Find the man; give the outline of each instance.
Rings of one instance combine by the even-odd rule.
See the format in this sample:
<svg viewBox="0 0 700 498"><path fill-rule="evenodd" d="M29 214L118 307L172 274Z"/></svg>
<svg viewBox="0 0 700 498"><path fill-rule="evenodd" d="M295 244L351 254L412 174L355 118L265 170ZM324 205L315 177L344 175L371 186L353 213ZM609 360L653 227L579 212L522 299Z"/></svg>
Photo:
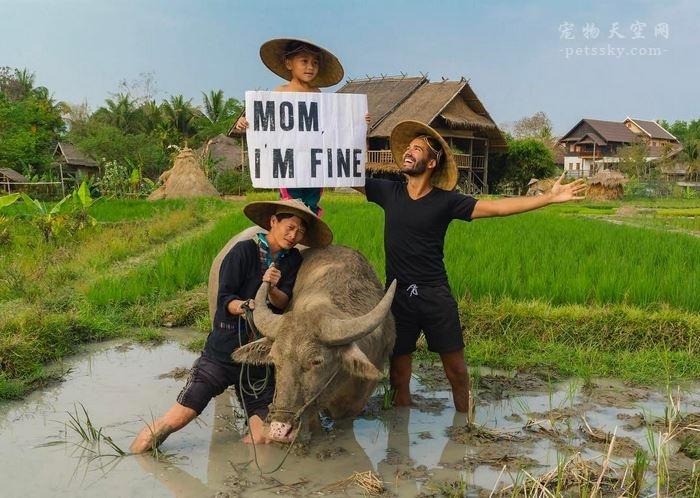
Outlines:
<svg viewBox="0 0 700 498"><path fill-rule="evenodd" d="M278 201L254 202L245 206L243 211L250 220L267 231L258 233L255 238L240 241L232 247L222 262L220 271L216 310L211 331L201 355L195 362L189 377L175 404L159 419L143 428L130 447L131 451L140 453L158 446L172 433L184 427L201 413L210 401L231 385L235 386L236 394L248 417L249 433L243 442L268 443L264 431L264 421L274 394L275 381L272 371L263 366L242 365L231 361L231 354L240 347L255 339L251 331L246 327L244 305L254 308L254 297L262 282L270 282L270 288L267 298L272 311L280 312L286 308L292 296L292 290L303 258L295 246L300 243L312 247L324 247L332 242L332 234L327 225L298 199Z"/></svg>
<svg viewBox="0 0 700 498"><path fill-rule="evenodd" d="M464 345L456 302L451 293L443 260L444 239L449 223L454 219L469 221L474 219L510 215L536 209L550 204L580 199L586 188L582 179L562 186L563 175L554 185L550 193L536 197L524 197L494 200L479 200L453 191L458 177L457 167L450 148L441 136L429 126L415 121L403 121L393 129L390 139L392 154L407 182L367 178L364 189L356 189L366 194L368 200L381 206L385 212L385 234L386 283L396 279L398 284L392 310L397 325L397 337L390 365L390 382L395 391L394 405L403 406L411 404L409 387L412 365L412 355L421 332L425 335L429 350L440 354L446 376L451 385L456 411L465 412L469 410L469 379L464 357Z"/></svg>

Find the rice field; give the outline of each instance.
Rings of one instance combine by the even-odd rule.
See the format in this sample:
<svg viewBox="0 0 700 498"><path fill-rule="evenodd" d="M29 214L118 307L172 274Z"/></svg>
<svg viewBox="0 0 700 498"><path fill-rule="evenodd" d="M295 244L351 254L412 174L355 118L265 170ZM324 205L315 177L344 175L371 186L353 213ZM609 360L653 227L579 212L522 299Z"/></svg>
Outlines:
<svg viewBox="0 0 700 498"><path fill-rule="evenodd" d="M687 348L687 339L697 333L700 304L700 238L683 233L608 223L602 218L615 216L619 203L560 205L513 217L453 223L448 232L444 255L452 289L466 311L463 317L475 342L470 360L507 366L528 364L525 353L534 337L548 340L549 359L538 362L565 371L566 355L554 350L561 344L569 348L591 347L611 356L612 365L617 353L604 347L598 328L620 338L619 347L633 350L643 344L658 346L644 328L666 339L665 348L684 348L682 363L691 364L697 353ZM23 393L13 379L25 379L28 386L42 377L42 364L75 351L80 342L127 334L141 335L133 327L157 327L165 323L207 326L205 287L211 261L228 239L250 224L242 213L243 202L211 200L150 202L135 200L100 200L93 210L99 226L47 245L23 218L20 206L9 212L13 242L0 247L0 392ZM358 195L325 194L323 201L325 219L334 230L335 242L362 250L383 280L384 276L383 217L381 209ZM656 207L662 218L694 223L697 203L686 206L675 200ZM512 322L524 332L512 355L503 354ZM526 316L537 309L534 327L526 327ZM251 200L277 197L273 192L251 195ZM698 369L676 368L694 378ZM575 330L589 330L579 338Z"/></svg>

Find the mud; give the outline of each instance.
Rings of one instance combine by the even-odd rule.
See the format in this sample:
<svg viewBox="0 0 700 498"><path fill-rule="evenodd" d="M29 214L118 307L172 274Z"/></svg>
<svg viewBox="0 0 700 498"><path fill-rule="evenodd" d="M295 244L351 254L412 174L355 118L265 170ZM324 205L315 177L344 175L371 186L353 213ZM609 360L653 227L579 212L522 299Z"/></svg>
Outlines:
<svg viewBox="0 0 700 498"><path fill-rule="evenodd" d="M172 405L196 356L181 346L194 338L188 331L175 331L168 342L155 346L116 342L97 345L87 352L63 362L68 371L63 382L36 391L25 400L0 404L0 467L3 471L3 496L99 496L103 497L140 496L363 496L379 488L388 496L489 496L492 490L511 485L524 469L535 477L552 471L560 460L579 454L586 468L600 468L614 432L613 460L616 467L632 461L636 450L648 451L647 431L662 432L669 401L668 392L601 379L585 390L577 380L551 381L530 374L482 370L475 378L477 403L474 418L469 424L464 414L456 413L441 366L432 364L419 367L413 381L414 407L384 410L381 387L363 414L355 420L321 424L308 440L295 445L278 471L266 474L282 462L288 449L284 445L246 446L239 441L247 429L232 389L224 392L191 424L165 441L159 458L148 455L118 457L103 443L98 447L82 441L67 427L68 413L82 402L96 428L124 450L145 421L158 416ZM698 433L691 430L700 420L700 387L692 385L677 393L682 416L675 421L680 433L669 448L670 480L681 489L691 489L694 482L690 470L698 457ZM648 485L653 486L653 464Z"/></svg>

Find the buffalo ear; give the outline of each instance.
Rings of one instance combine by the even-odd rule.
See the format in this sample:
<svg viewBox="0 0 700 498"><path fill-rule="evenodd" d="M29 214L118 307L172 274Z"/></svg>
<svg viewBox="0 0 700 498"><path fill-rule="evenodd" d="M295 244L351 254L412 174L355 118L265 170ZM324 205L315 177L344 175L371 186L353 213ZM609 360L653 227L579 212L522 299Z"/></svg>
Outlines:
<svg viewBox="0 0 700 498"><path fill-rule="evenodd" d="M354 343L343 349L341 356L342 367L349 373L354 376L369 380L379 380L382 376L380 371L373 365L359 347Z"/></svg>
<svg viewBox="0 0 700 498"><path fill-rule="evenodd" d="M232 353L231 357L234 362L258 365L264 365L273 363L270 353L273 341L266 337L260 339L241 347Z"/></svg>

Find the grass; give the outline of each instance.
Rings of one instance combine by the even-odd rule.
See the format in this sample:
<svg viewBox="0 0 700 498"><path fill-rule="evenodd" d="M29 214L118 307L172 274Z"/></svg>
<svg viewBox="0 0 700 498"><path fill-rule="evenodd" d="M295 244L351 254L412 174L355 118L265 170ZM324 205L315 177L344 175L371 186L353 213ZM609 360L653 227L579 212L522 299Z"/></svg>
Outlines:
<svg viewBox="0 0 700 498"><path fill-rule="evenodd" d="M697 342L692 340L700 327L700 239L686 235L611 224L594 218L614 215L621 202L558 205L515 217L452 223L446 238L445 257L453 291L460 300L469 362L475 365L543 368L584 377L612 375L643 382L700 377ZM206 331L209 323L205 290L211 261L230 237L249 225L241 211L243 203L210 199L151 203L138 200L100 200L92 212L99 222L97 227L46 245L23 218L22 207L14 204L8 212L11 242L0 247L0 399L20 396L47 377L42 365L76 352L83 342L128 335L149 342L161 339L158 327L188 325ZM335 231L335 242L362 250L382 278L384 273L382 210L358 195L324 195L325 219ZM657 209L660 216L652 219L693 221L700 201L633 201L634 206ZM250 195L250 200L275 199L274 191ZM203 338L190 345L198 351L202 346Z"/></svg>

